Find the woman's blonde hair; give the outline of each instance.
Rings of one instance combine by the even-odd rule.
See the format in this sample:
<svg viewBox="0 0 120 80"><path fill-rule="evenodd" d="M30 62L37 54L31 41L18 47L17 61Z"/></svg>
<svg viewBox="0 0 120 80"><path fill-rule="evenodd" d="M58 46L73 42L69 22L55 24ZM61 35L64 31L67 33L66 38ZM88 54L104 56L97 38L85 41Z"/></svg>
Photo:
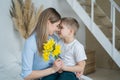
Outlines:
<svg viewBox="0 0 120 80"><path fill-rule="evenodd" d="M38 50L41 55L42 53L43 47L43 43L47 41L48 39L48 34L49 36L48 31L48 29L47 24L48 20L52 23L58 22L61 18L60 14L53 8L48 8L44 10L40 15L38 19L38 20L35 31L36 33L36 40L37 44L36 42Z"/></svg>

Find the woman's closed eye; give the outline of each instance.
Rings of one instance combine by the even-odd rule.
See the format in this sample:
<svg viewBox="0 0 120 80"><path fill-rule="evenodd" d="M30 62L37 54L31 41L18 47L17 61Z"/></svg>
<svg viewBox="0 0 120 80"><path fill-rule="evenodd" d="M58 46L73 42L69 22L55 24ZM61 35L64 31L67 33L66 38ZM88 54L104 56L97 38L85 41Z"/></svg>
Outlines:
<svg viewBox="0 0 120 80"><path fill-rule="evenodd" d="M59 29L63 29L63 27L61 26L59 26Z"/></svg>
<svg viewBox="0 0 120 80"><path fill-rule="evenodd" d="M60 29L62 28L60 24L57 26L59 30Z"/></svg>

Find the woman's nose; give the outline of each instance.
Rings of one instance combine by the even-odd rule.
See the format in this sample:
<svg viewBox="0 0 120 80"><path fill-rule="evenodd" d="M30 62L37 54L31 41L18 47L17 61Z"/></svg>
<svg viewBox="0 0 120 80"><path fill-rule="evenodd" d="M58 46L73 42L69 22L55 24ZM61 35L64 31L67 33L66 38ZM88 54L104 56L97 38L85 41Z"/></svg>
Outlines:
<svg viewBox="0 0 120 80"><path fill-rule="evenodd" d="M60 31L60 27L59 29L58 27L56 31Z"/></svg>

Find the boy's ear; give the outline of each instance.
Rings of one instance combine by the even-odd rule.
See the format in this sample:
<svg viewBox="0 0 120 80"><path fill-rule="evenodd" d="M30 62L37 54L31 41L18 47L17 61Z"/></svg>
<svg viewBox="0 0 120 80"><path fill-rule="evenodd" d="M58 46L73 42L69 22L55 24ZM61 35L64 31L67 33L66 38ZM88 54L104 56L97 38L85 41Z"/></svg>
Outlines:
<svg viewBox="0 0 120 80"><path fill-rule="evenodd" d="M73 35L74 31L73 29L72 29L70 29L70 33L72 33Z"/></svg>

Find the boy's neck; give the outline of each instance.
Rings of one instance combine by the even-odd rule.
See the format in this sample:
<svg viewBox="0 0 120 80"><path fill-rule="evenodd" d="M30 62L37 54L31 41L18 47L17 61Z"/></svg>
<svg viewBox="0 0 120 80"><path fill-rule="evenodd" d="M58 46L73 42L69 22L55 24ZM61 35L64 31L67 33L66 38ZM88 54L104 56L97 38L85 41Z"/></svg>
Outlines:
<svg viewBox="0 0 120 80"><path fill-rule="evenodd" d="M67 44L72 42L72 40L73 42L75 38L73 37L69 37L64 39L64 43L68 43Z"/></svg>

